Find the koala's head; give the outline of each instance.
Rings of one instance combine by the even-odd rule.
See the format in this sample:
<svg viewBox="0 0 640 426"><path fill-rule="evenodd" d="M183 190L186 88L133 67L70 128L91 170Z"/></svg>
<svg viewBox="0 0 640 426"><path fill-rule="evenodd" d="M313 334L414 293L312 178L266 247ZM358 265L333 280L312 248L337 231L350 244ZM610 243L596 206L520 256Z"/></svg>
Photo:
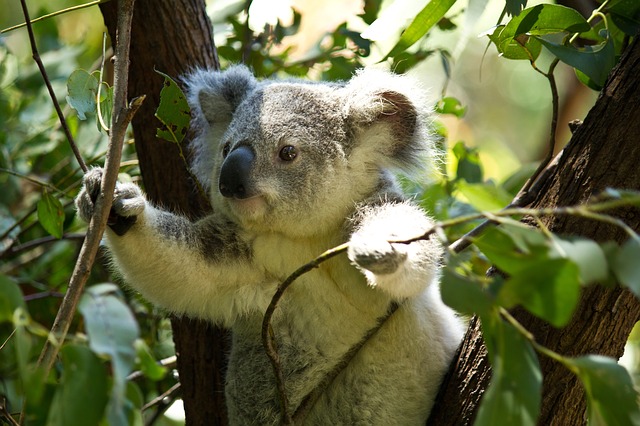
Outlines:
<svg viewBox="0 0 640 426"><path fill-rule="evenodd" d="M357 203L370 196L390 179L390 171L397 170L407 173L430 166L432 147L426 131L428 115L418 89L407 78L376 70L363 70L346 83L314 83L298 80L267 80L258 82L244 66L234 66L223 72L196 70L185 79L188 97L193 113L192 127L199 133L193 143L193 172L210 194L213 207L248 229L279 232L294 236L308 236L328 227L339 226Z"/></svg>

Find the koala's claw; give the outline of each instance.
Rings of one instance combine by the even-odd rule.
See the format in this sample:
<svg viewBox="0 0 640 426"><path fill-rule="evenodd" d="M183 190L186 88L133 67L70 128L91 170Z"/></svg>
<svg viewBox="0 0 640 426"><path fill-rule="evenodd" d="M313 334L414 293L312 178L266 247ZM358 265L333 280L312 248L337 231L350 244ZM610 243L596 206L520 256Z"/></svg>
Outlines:
<svg viewBox="0 0 640 426"><path fill-rule="evenodd" d="M396 271L401 264L406 260L407 254L400 245L388 243L385 239L366 238L357 235L353 235L349 244L348 254L349 260L361 268L368 270L377 275L391 274Z"/></svg>
<svg viewBox="0 0 640 426"><path fill-rule="evenodd" d="M144 212L145 204L145 200L141 191L138 186L130 183L117 183L114 193L114 197L112 206L107 224L119 235L123 235L136 221L136 217ZM83 179L83 186L75 201L76 207L80 218L86 222L89 221L93 213L95 203L99 195L103 172L102 168L93 168L86 173Z"/></svg>

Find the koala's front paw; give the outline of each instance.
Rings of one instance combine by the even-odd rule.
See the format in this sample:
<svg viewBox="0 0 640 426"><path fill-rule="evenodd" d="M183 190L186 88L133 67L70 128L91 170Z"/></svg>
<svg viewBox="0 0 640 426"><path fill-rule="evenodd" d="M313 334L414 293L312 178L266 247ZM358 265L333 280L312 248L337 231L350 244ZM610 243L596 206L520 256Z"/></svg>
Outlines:
<svg viewBox="0 0 640 426"><path fill-rule="evenodd" d="M367 270L377 275L381 275L390 274L396 271L399 267L407 258L407 254L402 245L389 243L385 240L380 238L370 237L354 234L349 243L348 254L349 260L359 267Z"/></svg>
<svg viewBox="0 0 640 426"><path fill-rule="evenodd" d="M124 235L136 221L136 217L144 212L145 204L145 200L141 191L137 185L129 183L117 183L115 189L113 201L107 224L118 235ZM93 168L84 175L83 182L83 186L75 201L76 207L80 218L85 221L88 222L92 216L95 204L100 192L100 188L103 172L102 168Z"/></svg>

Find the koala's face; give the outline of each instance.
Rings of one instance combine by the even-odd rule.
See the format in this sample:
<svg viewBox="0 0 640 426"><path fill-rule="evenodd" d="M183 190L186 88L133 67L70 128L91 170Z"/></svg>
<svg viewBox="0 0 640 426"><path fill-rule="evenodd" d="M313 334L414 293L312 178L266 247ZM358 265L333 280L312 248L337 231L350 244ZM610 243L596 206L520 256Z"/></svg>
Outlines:
<svg viewBox="0 0 640 426"><path fill-rule="evenodd" d="M418 116L417 111L404 95L394 91L379 91L377 98L365 97L358 106L357 98L363 94L349 85L323 84L290 81L258 83L245 68L235 67L223 73L198 72L191 77L189 99L196 112L196 122L203 134L196 140L194 170L210 192L213 206L247 229L280 232L295 236L311 235L328 227L340 226L355 204L371 194L377 185L384 167L419 154L414 142Z"/></svg>

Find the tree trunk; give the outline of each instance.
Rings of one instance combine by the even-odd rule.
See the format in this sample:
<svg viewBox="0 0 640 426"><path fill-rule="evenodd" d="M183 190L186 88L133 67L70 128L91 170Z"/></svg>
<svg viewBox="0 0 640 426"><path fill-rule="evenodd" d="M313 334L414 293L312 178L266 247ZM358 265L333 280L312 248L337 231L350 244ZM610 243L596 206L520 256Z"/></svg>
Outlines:
<svg viewBox="0 0 640 426"><path fill-rule="evenodd" d="M531 207L551 207L583 203L606 188L636 189L640 188L640 81L640 43L636 38L612 74L596 103L565 149L555 160L556 167L550 178L543 185ZM578 309L569 325L558 330L520 309L513 310L514 315L535 337L538 342L561 354L570 356L593 353L619 358L632 327L640 318L640 303L630 292L622 289L593 286L584 289ZM473 319L460 352L444 382L429 421L429 425L472 425L482 395L490 380L490 369L478 319ZM539 425L584 425L586 404L582 387L574 375L559 364L545 357L539 357L544 378ZM549 217L545 223L555 233L566 235L582 235L601 242L611 240L622 242L628 237L617 227L576 217ZM626 208L615 212L616 216L622 219L636 231L640 230L640 212L635 208Z"/></svg>
<svg viewBox="0 0 640 426"><path fill-rule="evenodd" d="M154 68L176 78L195 67L219 68L210 25L203 0L136 0L132 26L131 59L129 82L129 93L131 97L146 95L145 100L132 122L136 148L146 192L150 200L173 211L178 211L193 218L203 215L210 208L208 202L195 191L184 163L175 144L156 138L156 129L160 123L154 116L163 82L163 77L154 72ZM178 368L187 422L191 425L223 425L227 423L224 396L223 372L226 362L224 356L228 342L226 331L214 327L205 322L183 318L172 318L172 325L178 360ZM111 39L115 41L116 15L116 1L100 5Z"/></svg>

